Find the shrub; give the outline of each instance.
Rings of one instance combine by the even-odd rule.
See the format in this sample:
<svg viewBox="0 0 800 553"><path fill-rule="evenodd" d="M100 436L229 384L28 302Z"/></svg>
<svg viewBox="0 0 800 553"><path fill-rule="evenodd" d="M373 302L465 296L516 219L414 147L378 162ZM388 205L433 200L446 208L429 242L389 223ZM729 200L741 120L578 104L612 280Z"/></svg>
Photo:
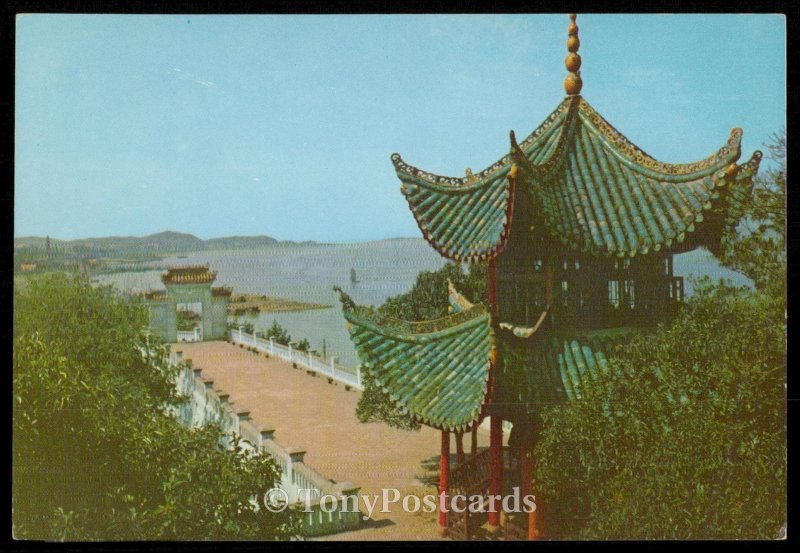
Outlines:
<svg viewBox="0 0 800 553"><path fill-rule="evenodd" d="M251 454L234 441L232 450L220 446L221 430L213 425L194 430L183 426L170 414L185 401L177 395L174 383L178 370L168 363L169 348L144 335L148 312L137 300L121 296L108 287L92 287L85 278L50 275L29 280L23 290L15 290L14 304L12 524L15 538L45 540L216 540L286 538L295 533L290 515L254 509L249 498L276 485L280 471L270 457Z"/></svg>
<svg viewBox="0 0 800 553"><path fill-rule="evenodd" d="M663 326L654 335L636 340L611 361L609 374L600 383L584 387L581 400L544 409L542 436L535 449L536 469L535 490L548 510L546 532L556 537L603 539L774 539L786 520L786 332L783 300L758 292L705 284L671 324Z"/></svg>

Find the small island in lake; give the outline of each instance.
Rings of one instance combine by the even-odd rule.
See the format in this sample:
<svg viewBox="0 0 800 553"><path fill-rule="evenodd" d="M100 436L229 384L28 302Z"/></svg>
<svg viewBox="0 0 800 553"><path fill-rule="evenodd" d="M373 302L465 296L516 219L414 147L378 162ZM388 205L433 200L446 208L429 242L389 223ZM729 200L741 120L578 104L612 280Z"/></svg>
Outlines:
<svg viewBox="0 0 800 553"><path fill-rule="evenodd" d="M254 294L238 294L231 297L228 307L229 314L237 316L239 315L254 314L265 312L278 312L299 311L330 308L332 305L303 302Z"/></svg>

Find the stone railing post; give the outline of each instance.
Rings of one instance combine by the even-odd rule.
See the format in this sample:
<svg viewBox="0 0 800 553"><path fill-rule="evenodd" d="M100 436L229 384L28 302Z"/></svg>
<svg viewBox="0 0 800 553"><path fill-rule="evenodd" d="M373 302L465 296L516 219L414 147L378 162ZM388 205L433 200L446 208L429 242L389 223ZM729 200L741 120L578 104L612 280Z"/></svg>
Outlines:
<svg viewBox="0 0 800 553"><path fill-rule="evenodd" d="M274 338L272 337L269 338L270 342L269 351L271 355L274 355Z"/></svg>
<svg viewBox="0 0 800 553"><path fill-rule="evenodd" d="M267 440L274 440L275 429L271 426L265 425L260 425L259 431L261 438L261 445L263 445L263 442Z"/></svg>
<svg viewBox="0 0 800 553"><path fill-rule="evenodd" d="M293 362L293 349L291 343L288 345L289 357L289 361L292 362Z"/></svg>
<svg viewBox="0 0 800 553"><path fill-rule="evenodd" d="M359 387L362 387L361 376L361 365L359 364L356 368L356 375L357 383Z"/></svg>
<svg viewBox="0 0 800 553"><path fill-rule="evenodd" d="M289 482L294 482L293 471L293 464L303 462L306 451L301 448L295 447L288 447L284 449L288 455L286 475Z"/></svg>
<svg viewBox="0 0 800 553"><path fill-rule="evenodd" d="M331 374L335 376L335 356L333 355L331 355L330 360Z"/></svg>
<svg viewBox="0 0 800 553"><path fill-rule="evenodd" d="M313 369L314 368L313 361L313 356L310 350L308 353L308 356L309 368Z"/></svg>
<svg viewBox="0 0 800 553"><path fill-rule="evenodd" d="M243 331L243 327L240 326L238 329L238 341L241 342L242 340Z"/></svg>

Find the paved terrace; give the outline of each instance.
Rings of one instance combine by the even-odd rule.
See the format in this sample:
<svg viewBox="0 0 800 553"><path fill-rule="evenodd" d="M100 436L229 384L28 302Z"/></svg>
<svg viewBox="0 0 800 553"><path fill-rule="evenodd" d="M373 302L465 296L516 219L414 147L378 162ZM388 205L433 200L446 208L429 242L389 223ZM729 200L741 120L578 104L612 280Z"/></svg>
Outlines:
<svg viewBox="0 0 800 553"><path fill-rule="evenodd" d="M275 358L253 353L226 342L173 343L173 351L184 351L184 358L192 359L194 367L202 369L204 375L213 379L216 387L223 389L237 406L248 409L254 425L269 424L275 428L275 440L283 447L296 446L306 450L305 462L325 476L338 482L349 481L361 487L359 495L380 495L383 488L397 488L402 495L423 489L421 478L438 477L440 432L424 426L418 431L405 431L391 428L383 423L361 424L354 415L360 392L353 390L347 391L342 383L329 383L327 377L310 375L302 368L294 369L290 363ZM407 514L399 503L391 506L391 513L373 512L372 519L364 522L360 530L317 538L331 540L433 540L438 538L435 514ZM479 428L478 447L489 447L489 433ZM463 437L468 456L470 438L468 434ZM451 451L455 458L455 446L451 444ZM424 493L435 493L434 487Z"/></svg>

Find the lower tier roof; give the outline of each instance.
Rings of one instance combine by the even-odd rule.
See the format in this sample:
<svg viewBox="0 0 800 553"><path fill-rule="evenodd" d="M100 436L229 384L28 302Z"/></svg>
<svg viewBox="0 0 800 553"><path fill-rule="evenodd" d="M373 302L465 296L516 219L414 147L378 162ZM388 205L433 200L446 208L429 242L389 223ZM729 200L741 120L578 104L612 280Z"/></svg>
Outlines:
<svg viewBox="0 0 800 553"><path fill-rule="evenodd" d="M344 292L339 291L342 298L344 316L347 321L350 337L362 362L375 381L402 410L426 425L445 430L463 431L479 419L484 401L487 395L490 360L490 315L482 305L473 306L442 319L413 323L384 316L372 308L355 305Z"/></svg>

